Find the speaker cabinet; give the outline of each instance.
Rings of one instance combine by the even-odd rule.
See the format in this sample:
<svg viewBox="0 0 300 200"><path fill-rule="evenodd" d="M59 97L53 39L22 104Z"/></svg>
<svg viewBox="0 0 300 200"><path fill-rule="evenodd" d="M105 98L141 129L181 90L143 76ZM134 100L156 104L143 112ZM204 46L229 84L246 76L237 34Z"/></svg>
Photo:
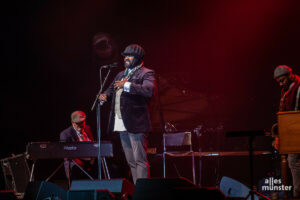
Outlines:
<svg viewBox="0 0 300 200"><path fill-rule="evenodd" d="M16 200L18 199L14 191L12 190L4 190L0 191L0 199L3 200Z"/></svg>
<svg viewBox="0 0 300 200"><path fill-rule="evenodd" d="M5 184L5 190L12 190L17 193L22 193L24 194L26 187L29 181L29 178L30 174L25 154L20 154L18 155L0 160L1 165Z"/></svg>
<svg viewBox="0 0 300 200"><path fill-rule="evenodd" d="M115 197L109 190L103 189L99 189L101 190L76 190L68 191L67 194L67 199L70 200L114 200L115 198Z"/></svg>
<svg viewBox="0 0 300 200"><path fill-rule="evenodd" d="M161 200L194 199L203 199L208 200L206 199L219 200L225 200L225 195L221 191L216 188L200 188L195 185L191 182L186 179L182 178L162 179L155 178L153 179L138 179L135 188L133 196L133 200L141 200L139 199L148 200Z"/></svg>
<svg viewBox="0 0 300 200"><path fill-rule="evenodd" d="M44 181L40 182L30 182L27 187L26 190L23 200L37 200L50 199L54 199L67 200L67 193L65 190L58 186L50 182L47 182Z"/></svg>
<svg viewBox="0 0 300 200"><path fill-rule="evenodd" d="M89 190L100 190L105 189L114 194L117 199L122 198L132 197L134 189L134 185L132 183L125 179L113 179L109 180L76 180L72 181L70 189L70 191Z"/></svg>

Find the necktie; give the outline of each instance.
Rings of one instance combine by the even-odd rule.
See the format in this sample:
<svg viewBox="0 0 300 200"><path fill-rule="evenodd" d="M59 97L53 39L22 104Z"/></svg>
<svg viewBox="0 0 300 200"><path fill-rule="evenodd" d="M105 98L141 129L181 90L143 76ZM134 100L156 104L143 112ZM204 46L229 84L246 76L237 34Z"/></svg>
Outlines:
<svg viewBox="0 0 300 200"><path fill-rule="evenodd" d="M87 135L83 129L81 132L81 133L83 141L89 141L89 139Z"/></svg>

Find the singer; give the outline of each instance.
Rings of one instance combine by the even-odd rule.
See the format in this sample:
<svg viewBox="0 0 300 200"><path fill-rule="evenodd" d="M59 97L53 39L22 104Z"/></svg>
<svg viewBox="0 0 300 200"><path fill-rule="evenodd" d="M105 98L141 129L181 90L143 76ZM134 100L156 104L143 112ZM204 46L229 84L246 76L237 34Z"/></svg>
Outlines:
<svg viewBox="0 0 300 200"><path fill-rule="evenodd" d="M114 80L105 92L99 96L99 100L103 102L112 99L112 106L110 116L109 124L108 128L110 132L115 132L119 133L123 150L128 164L131 170L133 182L135 183L138 178L150 178L149 169L149 165L146 152L147 146L147 136L151 131L151 126L148 109L147 105L148 105L155 91L155 75L153 70L144 67L143 58L145 53L143 48L136 44L128 45L123 52L125 70L118 73Z"/></svg>

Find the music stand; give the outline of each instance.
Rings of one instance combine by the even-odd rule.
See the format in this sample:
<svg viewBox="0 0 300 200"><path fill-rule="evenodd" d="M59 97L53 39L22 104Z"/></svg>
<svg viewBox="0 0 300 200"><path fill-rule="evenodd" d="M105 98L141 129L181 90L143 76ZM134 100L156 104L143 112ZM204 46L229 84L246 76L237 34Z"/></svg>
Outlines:
<svg viewBox="0 0 300 200"><path fill-rule="evenodd" d="M251 200L254 200L254 195L258 195L259 196L263 199L267 200L271 200L271 199L256 191L254 189L253 164L253 141L255 137L256 136L260 136L265 135L265 131L263 130L258 130L254 131L236 131L228 132L226 133L226 137L249 137L249 156L250 174L250 189L249 194L244 198L247 199L248 199L249 196L251 196Z"/></svg>

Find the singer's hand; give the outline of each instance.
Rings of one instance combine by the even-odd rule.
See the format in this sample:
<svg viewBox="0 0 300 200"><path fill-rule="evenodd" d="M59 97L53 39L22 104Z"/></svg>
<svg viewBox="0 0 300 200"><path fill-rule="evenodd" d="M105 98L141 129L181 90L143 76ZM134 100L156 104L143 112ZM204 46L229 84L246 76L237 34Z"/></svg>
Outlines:
<svg viewBox="0 0 300 200"><path fill-rule="evenodd" d="M103 102L107 101L107 95L103 94L99 94L101 95L97 98L101 101L105 101Z"/></svg>
<svg viewBox="0 0 300 200"><path fill-rule="evenodd" d="M114 85L115 90L116 89L120 89L124 87L125 82L129 81L128 80L127 78L121 81L116 81Z"/></svg>

